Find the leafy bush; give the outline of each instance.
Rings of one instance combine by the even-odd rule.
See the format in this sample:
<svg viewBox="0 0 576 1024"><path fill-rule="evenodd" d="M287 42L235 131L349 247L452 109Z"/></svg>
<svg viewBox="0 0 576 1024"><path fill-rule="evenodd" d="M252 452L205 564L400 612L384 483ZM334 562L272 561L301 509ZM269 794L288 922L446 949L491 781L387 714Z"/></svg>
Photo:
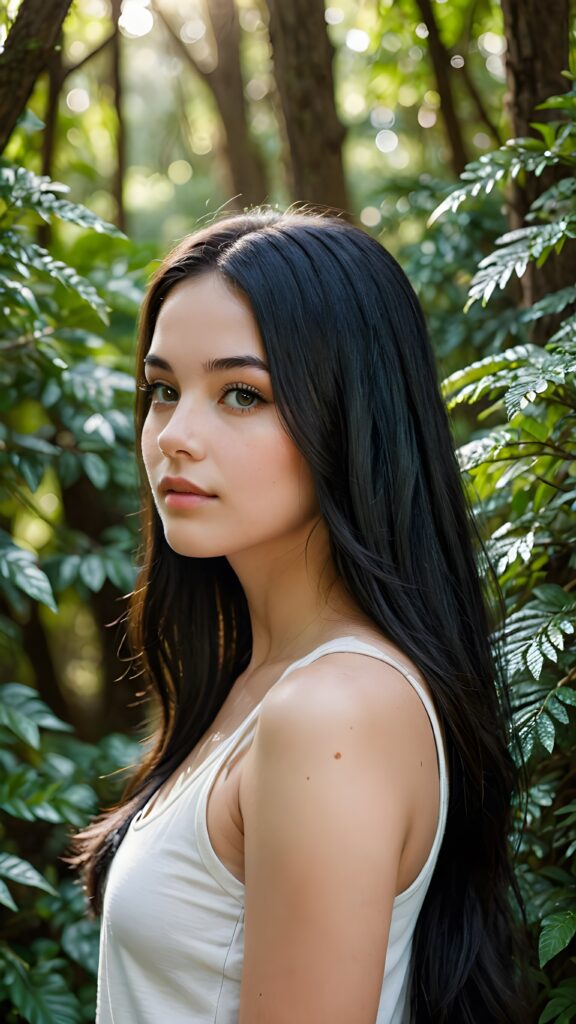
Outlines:
<svg viewBox="0 0 576 1024"><path fill-rule="evenodd" d="M459 458L477 513L490 531L488 554L496 566L506 605L506 618L496 639L502 641L512 693L516 732L527 767L529 785L525 813L519 804L516 820L517 871L538 956L534 971L538 986L539 1023L569 1024L576 1015L576 981L571 975L571 947L576 931L576 804L572 785L576 699L574 652L576 597L576 285L570 285L515 313L518 321L529 325L551 314L564 313L564 319L544 346L524 343L487 356L450 375L442 384L448 408L478 407L475 435L459 449ZM534 125L542 137L515 140L465 168L461 184L434 212L432 221L519 175L540 175L546 166L556 167L560 179L533 202L525 225L496 239L497 248L480 262L469 288L468 309L481 299L483 306L533 262L540 268L550 254L576 239L576 90L550 99L540 107L562 111L562 120Z"/></svg>
<svg viewBox="0 0 576 1024"><path fill-rule="evenodd" d="M121 342L128 317L131 329L142 292L139 255L115 228L66 198L67 187L4 162L0 164L0 644L4 684L0 690L0 901L5 911L0 931L0 1018L8 1023L24 1020L37 1024L69 1024L93 1020L99 925L86 919L83 892L60 860L72 826L81 826L100 808L119 798L119 770L138 759L138 743L115 732L97 744L83 743L27 682L42 682L29 663L30 645L24 634L35 615L48 644L57 619L51 614L64 604L85 611L106 584L117 595L133 589L134 526L124 525L124 514L136 508L132 418L133 383ZM33 234L37 224L56 218L87 231L71 246L87 273L37 244ZM83 500L74 523L70 518L72 488L82 483ZM83 520L97 522L91 533L83 528ZM96 505L107 515L93 517Z"/></svg>
<svg viewBox="0 0 576 1024"><path fill-rule="evenodd" d="M31 687L15 683L0 686L0 764L3 772L0 787L0 827L3 838L0 860L0 903L10 911L0 933L0 1012L6 1023L22 1019L37 1024L70 1024L93 1020L99 936L98 922L87 919L84 895L74 880L59 877L56 860L66 845L70 826L82 826L102 805L111 803L118 794L108 777L120 767L134 762L138 752L137 744L120 735L111 735L95 747L73 738L71 727L54 716Z"/></svg>

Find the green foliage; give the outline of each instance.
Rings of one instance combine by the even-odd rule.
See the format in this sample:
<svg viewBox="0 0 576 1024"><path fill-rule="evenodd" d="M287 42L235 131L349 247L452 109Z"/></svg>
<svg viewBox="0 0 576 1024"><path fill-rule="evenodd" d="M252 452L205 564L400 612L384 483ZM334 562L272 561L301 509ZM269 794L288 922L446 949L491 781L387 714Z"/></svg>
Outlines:
<svg viewBox="0 0 576 1024"><path fill-rule="evenodd" d="M58 852L63 849L70 826L83 826L99 807L117 797L117 790L108 777L113 771L134 761L139 751L135 742L114 734L96 746L83 743L71 736L71 727L57 718L31 688L15 683L0 686L0 763L2 768L0 790L0 828L9 851L0 854L0 903L10 911L0 937L0 1010L10 1014L1 1019L30 1021L34 1024L92 1021L99 938L98 923L85 917L85 901L77 883L59 877L55 862ZM9 822L46 823L37 834L8 826ZM26 859L10 851L18 844L26 849Z"/></svg>
<svg viewBox="0 0 576 1024"><path fill-rule="evenodd" d="M24 654L35 654L22 640L24 630L35 615L50 650L54 616L66 603L75 616L108 586L117 596L133 589L135 537L133 527L122 522L124 512L136 506L132 419L133 384L124 348L142 293L139 258L117 229L64 198L66 187L4 163L0 165L0 606L0 640L3 669L13 668L12 678L31 676ZM78 740L72 727L54 714L32 686L8 680L0 688L0 903L5 910L0 937L0 1018L12 1022L23 1020L36 1024L70 1024L93 1020L99 925L87 919L83 894L60 859L73 828L84 826L98 809L115 801L119 794L118 770L138 757L137 743L115 733L94 745ZM98 246L83 240L75 245L76 262L51 253L33 237L35 232L54 215L90 232ZM44 607L49 618L43 620L38 610Z"/></svg>
<svg viewBox="0 0 576 1024"><path fill-rule="evenodd" d="M525 322L519 318L506 298L493 305L491 318L487 318L480 306L473 307L467 316L461 316L468 289L487 235L491 237L503 231L505 224L500 197L493 195L483 196L460 207L450 218L442 217L427 225L432 213L447 193L447 184L424 174L412 179L393 179L379 188L378 195L383 217L383 228L378 237L388 249L407 230L414 236L411 241L400 246L397 254L403 268L416 289L424 309L436 356L447 374L451 365L461 367L466 358L472 358L479 353L498 351L504 341L512 335L520 341L527 337Z"/></svg>
<svg viewBox="0 0 576 1024"><path fill-rule="evenodd" d="M472 438L457 451L475 510L490 532L487 553L496 569L506 604L506 619L494 636L502 648L514 710L514 755L526 762L529 784L525 813L519 804L516 823L517 872L534 938L534 973L539 982L538 1007L541 1023L569 1024L576 1015L576 987L570 975L571 948L576 930L576 806L570 784L576 727L576 676L574 665L576 614L576 355L575 287L571 284L516 313L516 322L528 326L553 313L565 317L543 347L526 341L474 361L444 379L443 390L448 409L476 408L476 429ZM466 168L461 186L441 203L431 218L433 225L450 210L453 216L480 194L523 174L540 175L545 167L555 166L559 180L532 204L526 226L496 238L497 249L481 260L469 288L467 310L480 299L484 307L514 274L521 278L531 262L540 268L552 252L574 245L576 230L576 190L572 173L576 162L576 92L549 100L541 107L563 111L564 120L535 126L542 138L515 140Z"/></svg>
<svg viewBox="0 0 576 1024"><path fill-rule="evenodd" d="M504 234L495 241L499 247L480 262L470 287L467 309L479 298L485 305L496 288L504 288L514 274L522 278L530 261L541 267L552 251L560 253L567 240L576 239L576 182L573 175L576 164L575 138L576 134L576 85L571 91L541 104L538 109L559 109L564 115L562 120L533 124L542 138L513 139L494 153L485 154L467 167L462 176L465 184L452 192L436 209L429 220L431 225L447 210L454 212L464 203L482 193L489 194L498 183L531 174L539 177L548 167L565 168L568 176L544 191L532 205L529 218L532 223Z"/></svg>
<svg viewBox="0 0 576 1024"><path fill-rule="evenodd" d="M122 352L95 333L99 322L109 323L110 306L86 277L36 244L29 236L38 214L44 219L55 213L116 237L120 233L88 212L57 197L65 188L21 169L4 166L0 168L0 198L4 210L0 222L0 319L4 341L0 342L0 469L2 476L1 508L7 529L0 532L0 592L12 608L23 612L27 606L25 595L55 610L54 594L80 581L81 588L98 592L107 578L125 593L131 588L133 535L127 528L117 527L103 531L100 537L89 537L67 526L61 514L47 517L33 498L42 486L50 486L58 504L66 505L66 492L84 478L95 491L108 490L118 503L120 512L134 502L135 487L132 421L133 380L125 370ZM12 525L19 506L46 523L46 540L37 554L24 529L21 543L13 535ZM131 279L133 310L142 292Z"/></svg>

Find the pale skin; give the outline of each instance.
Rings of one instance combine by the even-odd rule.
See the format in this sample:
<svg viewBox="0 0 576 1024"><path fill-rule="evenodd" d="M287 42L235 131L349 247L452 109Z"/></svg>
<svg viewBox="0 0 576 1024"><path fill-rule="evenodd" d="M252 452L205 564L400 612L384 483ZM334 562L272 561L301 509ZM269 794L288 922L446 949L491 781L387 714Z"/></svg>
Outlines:
<svg viewBox="0 0 576 1024"><path fill-rule="evenodd" d="M184 764L197 765L263 699L252 746L221 772L209 796L208 825L214 852L245 886L245 945L239 1024L374 1024L381 989L394 896L408 887L426 862L437 826L439 790L436 750L430 721L416 693L399 672L387 664L359 654L329 654L272 687L286 666L333 637L355 635L406 664L426 690L421 674L358 607L336 575L329 553L327 530L319 512L310 471L279 420L268 371L256 365L210 370L209 361L248 356L266 363L266 353L248 301L215 271L180 283L167 295L156 325L145 374L154 391L142 438L143 458L169 545L188 557L226 556L246 593L253 632L253 654L249 665L236 682L213 724ZM192 508L171 508L159 486L164 475L182 477L214 496Z"/></svg>

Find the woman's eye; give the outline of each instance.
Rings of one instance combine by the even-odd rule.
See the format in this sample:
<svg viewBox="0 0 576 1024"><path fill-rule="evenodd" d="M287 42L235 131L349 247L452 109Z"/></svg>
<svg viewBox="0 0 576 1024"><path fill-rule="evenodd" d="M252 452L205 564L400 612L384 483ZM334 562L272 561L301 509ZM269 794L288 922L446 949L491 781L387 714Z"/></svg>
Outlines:
<svg viewBox="0 0 576 1024"><path fill-rule="evenodd" d="M156 404L173 404L178 398L176 390L168 385L158 381L147 384L146 390Z"/></svg>
<svg viewBox="0 0 576 1024"><path fill-rule="evenodd" d="M228 407L240 412L249 412L262 402L263 400L256 390L245 386L233 386L226 389L223 396L223 401ZM231 401L227 401L230 396Z"/></svg>

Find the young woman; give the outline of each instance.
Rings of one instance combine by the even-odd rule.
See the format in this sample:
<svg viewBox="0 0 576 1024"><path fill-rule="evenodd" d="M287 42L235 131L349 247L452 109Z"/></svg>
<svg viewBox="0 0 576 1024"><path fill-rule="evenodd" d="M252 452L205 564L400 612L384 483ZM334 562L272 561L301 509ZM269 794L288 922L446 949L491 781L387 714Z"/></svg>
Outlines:
<svg viewBox="0 0 576 1024"><path fill-rule="evenodd" d="M154 746L136 772L125 800L75 840L93 907L102 912L97 1024L485 1024L528 1021L514 981L507 836L513 780L489 639L490 625L475 558L481 550L465 500L431 350L417 299L399 265L374 239L340 219L258 211L214 224L184 240L167 258L152 281L141 321L137 418L144 496L144 562L130 609L129 637L160 714Z"/></svg>

